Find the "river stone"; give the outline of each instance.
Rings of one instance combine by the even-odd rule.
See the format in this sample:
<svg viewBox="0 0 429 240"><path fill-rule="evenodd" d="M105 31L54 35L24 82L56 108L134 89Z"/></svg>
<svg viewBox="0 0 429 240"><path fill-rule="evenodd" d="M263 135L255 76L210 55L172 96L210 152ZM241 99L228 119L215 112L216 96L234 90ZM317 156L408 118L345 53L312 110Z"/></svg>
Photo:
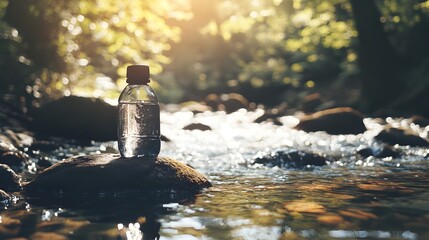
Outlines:
<svg viewBox="0 0 429 240"><path fill-rule="evenodd" d="M10 151L8 152L7 152L0 154L0 164L5 164L11 167L23 167L26 162L28 158L27 155L20 151Z"/></svg>
<svg viewBox="0 0 429 240"><path fill-rule="evenodd" d="M185 130L191 130L191 131L193 130L208 131L212 130L210 126L200 123L192 123L188 125L183 128Z"/></svg>
<svg viewBox="0 0 429 240"><path fill-rule="evenodd" d="M327 164L328 160L322 156L312 153L296 150L287 150L285 151L277 151L265 156L259 156L255 158L253 164L261 164L270 167L293 168L304 168L308 166L323 166Z"/></svg>
<svg viewBox="0 0 429 240"><path fill-rule="evenodd" d="M21 188L20 181L20 177L8 166L4 164L0 164L0 189L7 191L19 191Z"/></svg>
<svg viewBox="0 0 429 240"><path fill-rule="evenodd" d="M392 145L396 145L395 144L414 147L416 146L425 147L429 146L429 142L419 136L408 130L400 129L399 128L387 127L375 136L375 139L382 142Z"/></svg>
<svg viewBox="0 0 429 240"><path fill-rule="evenodd" d="M391 146L389 145L381 145L383 146L375 147L359 147L356 151L358 154L366 158L367 157L373 156L377 158L384 158L389 157L396 158L400 157L400 153Z"/></svg>
<svg viewBox="0 0 429 240"><path fill-rule="evenodd" d="M340 108L336 108L320 111L315 113L301 118L299 124L294 128L308 132L326 131L329 134L337 135L340 134L357 134L365 132L366 128L363 122L363 115L359 112L351 108L344 107Z"/></svg>
<svg viewBox="0 0 429 240"><path fill-rule="evenodd" d="M70 96L59 99L42 106L32 112L34 129L38 131L60 137L77 139L83 141L92 141L90 140L103 141L116 140L117 136L116 130L117 120L117 108L107 103L100 99L79 97L75 96Z"/></svg>
<svg viewBox="0 0 429 240"><path fill-rule="evenodd" d="M42 192L91 192L114 191L123 191L132 190L154 192L168 190L174 190L180 192L197 192L207 187L211 187L211 183L202 175L187 165L173 159L167 157L147 158L135 158L125 159L116 154L101 154L95 155L72 157L56 164L46 169L32 181L25 185L24 189L26 193L30 194Z"/></svg>
<svg viewBox="0 0 429 240"><path fill-rule="evenodd" d="M6 201L10 200L11 196L4 191L0 189L0 206Z"/></svg>
<svg viewBox="0 0 429 240"><path fill-rule="evenodd" d="M274 124L275 125L282 126L283 124L279 121L279 117L283 116L284 115L284 111L279 111L278 107L273 109L268 109L264 110L264 114L254 120L254 123L270 122Z"/></svg>
<svg viewBox="0 0 429 240"><path fill-rule="evenodd" d="M236 93L231 93L227 94L222 94L220 97L220 105L218 106L218 110L224 111L229 114L230 113L234 112L242 108L247 109L249 109L249 102L243 95Z"/></svg>

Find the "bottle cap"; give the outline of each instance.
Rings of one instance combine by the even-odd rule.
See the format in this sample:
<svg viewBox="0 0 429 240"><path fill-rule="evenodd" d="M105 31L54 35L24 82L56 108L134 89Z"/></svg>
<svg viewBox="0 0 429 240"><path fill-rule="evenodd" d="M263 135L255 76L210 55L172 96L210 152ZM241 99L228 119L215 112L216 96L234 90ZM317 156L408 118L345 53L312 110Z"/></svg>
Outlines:
<svg viewBox="0 0 429 240"><path fill-rule="evenodd" d="M131 65L127 67L127 74L126 72L127 81L125 81L129 84L146 84L150 82L149 76L150 78L149 66L145 65Z"/></svg>

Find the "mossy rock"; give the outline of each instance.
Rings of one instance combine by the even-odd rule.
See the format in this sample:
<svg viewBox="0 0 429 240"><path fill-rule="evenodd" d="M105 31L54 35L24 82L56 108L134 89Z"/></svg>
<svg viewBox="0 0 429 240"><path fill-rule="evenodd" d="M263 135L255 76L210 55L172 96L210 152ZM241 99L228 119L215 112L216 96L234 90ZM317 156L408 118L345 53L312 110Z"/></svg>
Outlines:
<svg viewBox="0 0 429 240"><path fill-rule="evenodd" d="M206 177L187 165L178 161L168 157L136 158L125 159L116 154L100 154L95 155L72 157L56 164L46 169L32 181L24 185L24 192L29 196L50 192L73 193L116 192L132 191L151 192L165 191L184 192L198 192L204 188L212 186Z"/></svg>

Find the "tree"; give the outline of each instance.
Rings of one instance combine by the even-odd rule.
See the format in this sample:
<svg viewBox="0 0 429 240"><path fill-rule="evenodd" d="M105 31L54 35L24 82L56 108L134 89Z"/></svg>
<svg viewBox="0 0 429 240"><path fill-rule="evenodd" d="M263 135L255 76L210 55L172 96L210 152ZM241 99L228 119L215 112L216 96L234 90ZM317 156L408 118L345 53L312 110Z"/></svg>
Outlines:
<svg viewBox="0 0 429 240"><path fill-rule="evenodd" d="M391 103L400 95L403 88L403 82L398 76L401 70L398 56L394 50L391 44L380 20L381 16L376 6L375 1L371 0L351 0L351 3L355 19L359 42L358 52L359 54L359 63L362 75L362 93L364 106L369 110L374 110L385 107Z"/></svg>

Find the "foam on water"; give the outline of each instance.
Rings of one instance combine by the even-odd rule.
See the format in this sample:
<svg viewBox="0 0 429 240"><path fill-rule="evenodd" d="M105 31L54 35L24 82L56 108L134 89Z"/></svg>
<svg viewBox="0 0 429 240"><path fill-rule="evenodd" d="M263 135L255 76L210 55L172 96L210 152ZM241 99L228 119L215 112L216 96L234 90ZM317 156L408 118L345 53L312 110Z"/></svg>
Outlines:
<svg viewBox="0 0 429 240"><path fill-rule="evenodd" d="M364 159L356 154L356 148L361 147L378 147L382 145L372 139L384 126L376 119L365 119L365 124L369 130L363 134L353 135L330 135L323 132L309 133L291 128L299 121L293 116L280 118L284 126L278 126L271 123L253 123L263 112L259 110L250 112L243 109L228 115L223 112L207 112L195 115L190 112L181 111L173 113L161 112L162 133L173 141L169 143L163 143L162 154L172 156L197 168L207 171L219 169L228 169L246 166L257 155L263 155L279 149L295 149L312 152L325 156L332 161L330 165L353 167L357 166L369 167L379 164L388 164L393 165L410 161L420 160L428 153L428 149L394 146L405 154L403 158L397 159L376 159L371 157ZM211 127L213 131L201 131L197 130L191 131L181 129L186 125L193 122L206 124ZM392 126L410 126L408 122L400 120L387 119ZM424 135L426 131L416 125L411 125L414 130Z"/></svg>

